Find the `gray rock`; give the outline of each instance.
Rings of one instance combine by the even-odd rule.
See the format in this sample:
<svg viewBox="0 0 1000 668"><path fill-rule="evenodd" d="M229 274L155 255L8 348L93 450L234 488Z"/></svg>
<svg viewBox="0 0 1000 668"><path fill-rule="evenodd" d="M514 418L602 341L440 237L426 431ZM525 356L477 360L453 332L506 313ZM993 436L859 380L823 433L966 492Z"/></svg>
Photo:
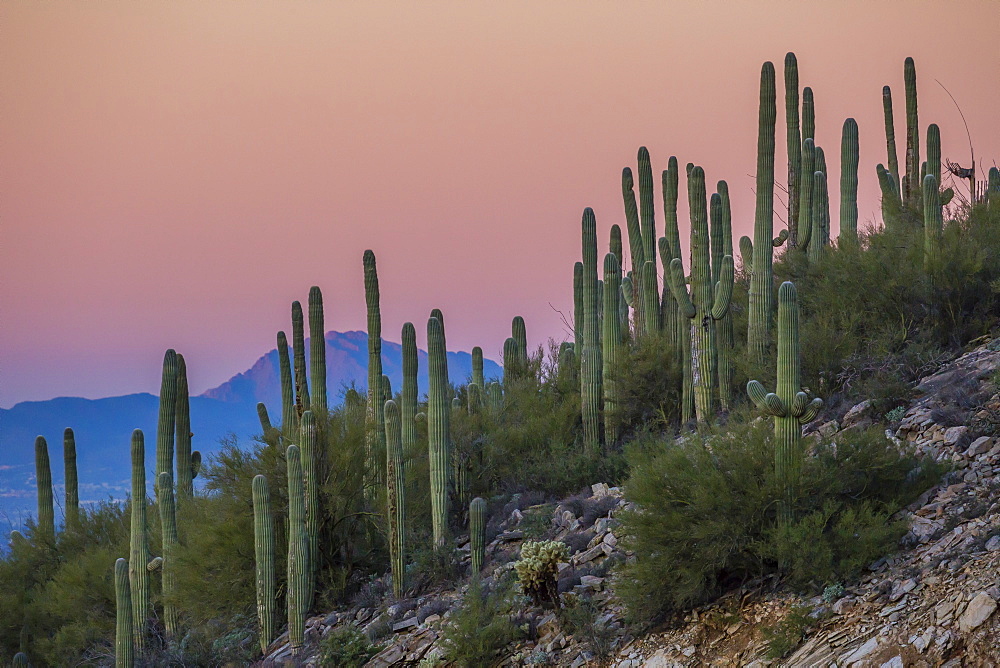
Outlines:
<svg viewBox="0 0 1000 668"><path fill-rule="evenodd" d="M968 632L977 628L985 622L993 613L997 607L997 603L987 592L980 592L971 601L964 612L959 619L959 628L964 632Z"/></svg>
<svg viewBox="0 0 1000 668"><path fill-rule="evenodd" d="M982 454L989 452L993 446L993 442L991 438L986 436L982 436L973 441L965 453L965 456L969 458L975 458Z"/></svg>
<svg viewBox="0 0 1000 668"><path fill-rule="evenodd" d="M852 652L843 657L841 663L848 666L863 659L876 650L878 646L878 637L876 636L871 638Z"/></svg>
<svg viewBox="0 0 1000 668"><path fill-rule="evenodd" d="M397 633L418 626L418 621L416 616L414 616L396 623L392 626L393 632Z"/></svg>
<svg viewBox="0 0 1000 668"><path fill-rule="evenodd" d="M889 660L881 664L880 668L905 668L901 655L896 655Z"/></svg>
<svg viewBox="0 0 1000 668"><path fill-rule="evenodd" d="M869 408L871 404L870 400L865 400L851 408L844 417L842 423L845 428L853 425L859 422Z"/></svg>

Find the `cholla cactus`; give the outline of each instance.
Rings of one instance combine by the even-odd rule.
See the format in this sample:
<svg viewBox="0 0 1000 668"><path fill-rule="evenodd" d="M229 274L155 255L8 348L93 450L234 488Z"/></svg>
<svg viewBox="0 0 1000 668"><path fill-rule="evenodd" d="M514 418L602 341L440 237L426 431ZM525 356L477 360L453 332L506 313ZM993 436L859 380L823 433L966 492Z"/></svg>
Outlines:
<svg viewBox="0 0 1000 668"><path fill-rule="evenodd" d="M541 605L548 601L559 607L557 584L558 564L567 560L569 556L568 545L559 541L528 541L523 544L521 550L521 559L513 565L523 589L537 604Z"/></svg>

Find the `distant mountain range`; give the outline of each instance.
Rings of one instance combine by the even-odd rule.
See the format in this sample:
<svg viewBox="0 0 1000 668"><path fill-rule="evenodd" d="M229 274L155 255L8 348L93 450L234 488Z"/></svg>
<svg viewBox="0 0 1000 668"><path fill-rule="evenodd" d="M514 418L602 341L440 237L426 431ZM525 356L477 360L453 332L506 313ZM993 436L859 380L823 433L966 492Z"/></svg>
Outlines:
<svg viewBox="0 0 1000 668"><path fill-rule="evenodd" d="M81 503L125 498L130 486L129 442L134 428L145 431L147 462L154 458L158 397L145 393L90 400L70 397L19 403L9 409L0 409L0 536L8 523L18 527L27 515L36 513L33 439L40 434L47 438L57 501L61 506L63 473L62 442L64 428L73 427L77 445ZM264 402L274 423L280 423L281 409L278 352L273 348L244 372L190 400L193 446L207 456L217 451L223 438L245 443L261 432L255 404ZM353 383L361 392L367 388L367 333L358 331L326 333L327 381L331 406L341 404L344 390ZM389 378L395 392L402 386L401 344L382 340L383 371ZM471 355L466 352L448 352L449 377L452 383L463 384L471 377ZM421 349L418 353L418 390L422 396L427 392L427 353ZM483 361L486 379L502 377L501 366L488 359Z"/></svg>

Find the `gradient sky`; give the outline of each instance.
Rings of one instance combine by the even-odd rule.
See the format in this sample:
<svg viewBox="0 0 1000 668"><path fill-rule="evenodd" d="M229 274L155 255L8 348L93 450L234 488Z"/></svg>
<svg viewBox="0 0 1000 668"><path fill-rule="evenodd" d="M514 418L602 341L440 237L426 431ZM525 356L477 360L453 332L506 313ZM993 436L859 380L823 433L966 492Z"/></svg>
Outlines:
<svg viewBox="0 0 1000 668"><path fill-rule="evenodd" d="M571 314L571 266L580 254L580 215L586 205L595 208L604 255L610 224L624 222L619 173L648 145L657 175L670 155L703 165L710 183L725 177L732 191L734 235L752 230L759 70L765 59L780 66L788 50L798 54L801 84L815 89L818 143L826 148L830 173L839 174L840 127L848 115L859 120L861 143L860 221L877 219L876 163L885 161L880 87L891 84L897 104L897 137L903 138L902 71L905 56L916 58L921 124L939 123L944 156L968 166L969 148L962 120L938 79L961 104L982 166L1000 156L1000 51L995 47L1000 8L996 2L466 2L8 2L0 4L0 404L65 395L96 397L157 389L163 351L170 346L186 355L193 393L219 384L274 346L275 331L289 328L289 305L316 284L324 290L328 330L364 329L362 252L371 247L379 260L384 336L395 341L403 321L414 321L422 348L427 314L436 306L446 313L449 350L480 346L497 359L513 315L524 315L531 345L567 335L556 309ZM779 92L777 179L784 182L784 124Z"/></svg>

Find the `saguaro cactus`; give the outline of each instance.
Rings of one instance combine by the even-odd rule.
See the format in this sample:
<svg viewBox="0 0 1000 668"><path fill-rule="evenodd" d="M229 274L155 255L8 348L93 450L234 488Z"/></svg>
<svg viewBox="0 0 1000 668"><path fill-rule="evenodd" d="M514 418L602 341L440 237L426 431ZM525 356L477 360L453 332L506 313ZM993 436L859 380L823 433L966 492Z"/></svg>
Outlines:
<svg viewBox="0 0 1000 668"><path fill-rule="evenodd" d="M733 262L731 254L724 256L721 261L719 281L713 281L710 257L708 216L706 206L705 174L702 168L695 166L688 177L689 205L691 213L691 247L692 267L690 296L686 287L682 261L676 257L671 263L670 281L675 298L681 306L683 315L691 319L691 346L692 376L696 413L699 422L710 422L713 413L717 368L717 350L715 321L720 319L728 312L733 286Z"/></svg>
<svg viewBox="0 0 1000 668"><path fill-rule="evenodd" d="M195 473L192 464L192 437L190 415L189 392L185 361L182 354L177 354L177 382L175 420L175 430L177 473L177 492L181 498L190 498L193 494L193 480Z"/></svg>
<svg viewBox="0 0 1000 668"><path fill-rule="evenodd" d="M484 369L483 352L481 347L475 346L472 350L472 382L481 388L485 387Z"/></svg>
<svg viewBox="0 0 1000 668"><path fill-rule="evenodd" d="M799 216L797 225L798 233L798 245L803 251L807 251L812 235L813 188L814 182L816 149L812 139L808 138L803 141L801 160L801 175L799 183L799 207L798 212Z"/></svg>
<svg viewBox="0 0 1000 668"><path fill-rule="evenodd" d="M31 665L27 656L24 652L18 652L13 658L12 664L14 668L31 668Z"/></svg>
<svg viewBox="0 0 1000 668"><path fill-rule="evenodd" d="M886 137L888 171L893 177L895 184L895 189L897 193L901 193L900 178L900 174L895 139L893 110L891 90L887 84L882 91L885 133Z"/></svg>
<svg viewBox="0 0 1000 668"><path fill-rule="evenodd" d="M116 599L116 626L115 649L115 668L132 668L134 664L134 657L132 607L130 587L128 562L123 558L118 558L114 566L114 579Z"/></svg>
<svg viewBox="0 0 1000 668"><path fill-rule="evenodd" d="M931 123L927 129L927 166L926 173L934 176L936 183L940 189L941 181L941 158L940 135L940 130L937 124Z"/></svg>
<svg viewBox="0 0 1000 668"><path fill-rule="evenodd" d="M381 355L381 328L380 295L375 254L370 250L365 250L363 257L365 294L367 310L368 344L368 407L366 421L367 476L371 485L381 480L381 468L379 462L385 451L384 410L383 390L381 386L383 373Z"/></svg>
<svg viewBox="0 0 1000 668"><path fill-rule="evenodd" d="M573 282L574 288L574 344L577 351L582 350L583 332L583 263L578 261L574 263L574 278Z"/></svg>
<svg viewBox="0 0 1000 668"><path fill-rule="evenodd" d="M306 508L305 527L309 550L309 569L305 604L307 609L312 607L316 580L319 568L319 555L320 512L318 467L321 456L316 425L312 411L307 411L302 415L300 431L300 453L303 472L303 482Z"/></svg>
<svg viewBox="0 0 1000 668"><path fill-rule="evenodd" d="M35 440L35 457L37 500L37 526L40 531L50 538L54 538L55 532L53 493L51 471L47 443L44 437L38 435Z"/></svg>
<svg viewBox="0 0 1000 668"><path fill-rule="evenodd" d="M731 209L728 185L723 179L717 182L717 195L712 195L710 215L715 210L717 201L718 215L711 216L712 280L714 285L724 277L724 258L733 256L731 221ZM732 397L733 351L735 345L732 316L728 308L718 323L716 330L718 353L718 382L721 408L728 411L731 406Z"/></svg>
<svg viewBox="0 0 1000 668"><path fill-rule="evenodd" d="M281 431L286 440L292 440L298 432L298 414L295 403L295 397L289 353L289 349L286 334L280 330L277 334L277 349L278 355L282 397L282 422Z"/></svg>
<svg viewBox="0 0 1000 668"><path fill-rule="evenodd" d="M929 271L932 267L935 258L937 254L943 226L943 217L937 181L933 174L929 173L924 177L923 186L924 222L925 237L924 242L924 265L925 271Z"/></svg>
<svg viewBox="0 0 1000 668"><path fill-rule="evenodd" d="M987 200L990 207L997 206L1000 201L1000 169L994 166L990 168L988 173L987 188Z"/></svg>
<svg viewBox="0 0 1000 668"><path fill-rule="evenodd" d="M148 544L147 505L145 469L144 436L141 430L137 429L132 432L131 443L131 497L129 577L132 602L132 613L135 644L140 650L145 646L147 623L150 607L149 578L151 556Z"/></svg>
<svg viewBox="0 0 1000 668"><path fill-rule="evenodd" d="M512 337L515 341L517 345L518 364L522 370L526 371L528 363L528 356L526 334L526 327L523 317L519 316L515 316L512 321Z"/></svg>
<svg viewBox="0 0 1000 668"><path fill-rule="evenodd" d="M438 318L432 317L428 321L428 364L429 380L428 403L428 437L430 472L433 540L436 549L444 548L447 540L448 528L447 520L448 514L451 451L450 434L450 411L447 393L448 380L445 337L442 323Z"/></svg>
<svg viewBox="0 0 1000 668"><path fill-rule="evenodd" d="M155 481L158 485L159 473L166 472L170 474L172 481L174 472L173 464L178 366L177 355L174 350L168 349L164 356L159 403L158 427L157 432Z"/></svg>
<svg viewBox="0 0 1000 668"><path fill-rule="evenodd" d="M264 475L256 475L252 482L252 492L254 519L254 537L256 576L256 598L259 629L259 639L261 650L265 654L274 636L275 600L276 590L274 525L270 502L268 481Z"/></svg>
<svg viewBox="0 0 1000 668"><path fill-rule="evenodd" d="M916 206L919 201L921 185L918 180L920 170L919 131L917 105L917 95L915 65L912 57L907 57L904 62L904 88L905 92L907 132L906 159L906 175L903 181L903 200L909 206Z"/></svg>
<svg viewBox="0 0 1000 668"><path fill-rule="evenodd" d="M170 473L163 471L158 476L158 487L157 496L162 534L162 587L164 603L164 625L168 640L175 640L179 631L179 615L176 605L176 563L175 559L178 540L173 482Z"/></svg>
<svg viewBox="0 0 1000 668"><path fill-rule="evenodd" d="M650 154L645 146L639 148L637 156L639 179L640 221L643 249L643 262L653 262L652 280L653 284L653 298L649 299L647 304L655 303L656 307L655 312L648 308L645 317L655 321L653 326L646 322L646 331L659 331L659 293L656 281L656 267L657 237L655 226L655 202Z"/></svg>
<svg viewBox="0 0 1000 668"><path fill-rule="evenodd" d="M298 416L311 409L311 399L306 369L304 335L304 319L302 307L299 301L292 301L292 335L294 382L296 401L296 409Z"/></svg>
<svg viewBox="0 0 1000 668"><path fill-rule="evenodd" d="M66 529L71 530L79 527L79 504L75 436L72 428L65 428L64 434L65 517Z"/></svg>
<svg viewBox="0 0 1000 668"><path fill-rule="evenodd" d="M386 425L387 450L386 465L387 499L386 507L389 535L390 559L394 595L398 598L402 597L405 587L405 478L403 466L403 454L400 410L394 400L387 400L384 406Z"/></svg>
<svg viewBox="0 0 1000 668"><path fill-rule="evenodd" d="M635 316L634 328L637 336L645 332L643 307L641 301L641 287L639 277L639 272L645 261L643 238L637 203L634 188L634 182L631 168L625 167L622 174L622 189L631 259L631 264L635 277L633 288ZM582 351L581 343L578 343L578 351Z"/></svg>
<svg viewBox="0 0 1000 668"><path fill-rule="evenodd" d="M828 237L829 219L827 184L826 174L822 171L815 171L813 183L812 228L811 240L808 249L808 258L811 263L817 263L820 259Z"/></svg>
<svg viewBox="0 0 1000 668"><path fill-rule="evenodd" d="M760 86L757 168L756 181L756 206L753 251L753 266L749 297L748 328L748 350L753 360L761 361L765 359L769 345L772 325L773 297L773 202L776 101L774 68L772 63L766 61L761 69ZM675 287L675 295L680 300Z"/></svg>
<svg viewBox="0 0 1000 668"><path fill-rule="evenodd" d="M803 88L802 95L802 139L805 140L806 138L815 140L815 108L813 90L808 86Z"/></svg>
<svg viewBox="0 0 1000 668"><path fill-rule="evenodd" d="M789 246L794 247L797 243L798 195L798 191L801 168L801 144L799 110L799 82L797 60L794 53L790 52L785 55L784 68L786 128L786 141L788 161L788 214Z"/></svg>
<svg viewBox="0 0 1000 668"><path fill-rule="evenodd" d="M611 252L604 257L604 297L603 301L604 317L604 324L602 329L604 414L605 422L605 443L612 444L618 439L618 417L619 403L617 377L622 340L621 321L618 315L618 301L620 292L621 270L617 257ZM646 262L647 268L651 267L651 263Z"/></svg>
<svg viewBox="0 0 1000 668"><path fill-rule="evenodd" d="M311 409L315 412L319 408L323 415L328 407L327 391L326 344L325 339L324 310L321 289L317 286L312 286L310 290L308 300L310 344Z"/></svg>
<svg viewBox="0 0 1000 668"><path fill-rule="evenodd" d="M882 194L881 209L885 229L890 231L898 228L900 224L900 217L902 206L902 201L897 186L897 180L894 174L888 172L882 164L877 164L876 169Z"/></svg>
<svg viewBox="0 0 1000 668"><path fill-rule="evenodd" d="M585 447L592 453L596 452L600 445L600 402L602 393L601 388L601 359L598 334L597 261L596 222L593 210L589 207L583 213L582 228L584 273L583 278L584 315L584 330L581 366L581 395L584 442Z"/></svg>
<svg viewBox="0 0 1000 668"><path fill-rule="evenodd" d="M841 192L840 211L840 239L851 242L857 242L857 231L858 209L857 201L859 154L858 126L854 118L847 118L843 124L841 150L841 173L840 188Z"/></svg>
<svg viewBox="0 0 1000 668"><path fill-rule="evenodd" d="M504 341L503 350L504 384L508 389L512 386L512 382L521 376L520 358L517 341L513 337L509 337Z"/></svg>
<svg viewBox="0 0 1000 668"><path fill-rule="evenodd" d="M623 266L624 259L623 250L623 243L621 229L618 224L613 224L610 231L609 250L615 255L619 262L619 267Z"/></svg>
<svg viewBox="0 0 1000 668"><path fill-rule="evenodd" d="M801 380L798 329L798 306L796 290L792 282L784 282L778 290L778 332L777 393L768 393L760 382L752 379L747 386L748 395L759 408L775 418L775 471L784 488L779 513L780 521L787 522L791 520L793 502L803 455L800 445L801 435L801 426L815 418L822 406L822 399L816 398L810 401L807 395L801 391Z"/></svg>
<svg viewBox="0 0 1000 668"><path fill-rule="evenodd" d="M485 562L486 526L486 517L487 503L481 498L477 497L471 501L469 508L470 542L471 561L472 573L474 577L480 573Z"/></svg>
<svg viewBox="0 0 1000 668"><path fill-rule="evenodd" d="M288 521L287 591L286 595L288 622L289 642L293 656L300 654L303 647L309 585L309 549L305 523L306 510L301 455L297 445L289 445L286 451L289 514Z"/></svg>
<svg viewBox="0 0 1000 668"><path fill-rule="evenodd" d="M662 266L665 273L669 273L669 267L672 259L681 257L680 238L677 215L677 207L679 184L678 164L675 155L668 158L668 169L663 171L661 179L665 227L664 236L657 242ZM682 364L683 348L680 338L682 332L689 332L686 321L680 317L677 303L669 286L669 279L666 279L661 304L661 329L678 362Z"/></svg>
<svg viewBox="0 0 1000 668"><path fill-rule="evenodd" d="M414 457L417 441L417 434L415 420L417 409L417 400L418 388L417 383L418 361L414 325L407 321L402 328L402 360L403 382L401 393L401 429L403 449L407 459ZM475 369L475 350L472 361Z"/></svg>
<svg viewBox="0 0 1000 668"><path fill-rule="evenodd" d="M262 436L265 443L271 446L276 446L278 442L278 431L272 426L266 406L262 402L258 402L256 407L262 430Z"/></svg>

